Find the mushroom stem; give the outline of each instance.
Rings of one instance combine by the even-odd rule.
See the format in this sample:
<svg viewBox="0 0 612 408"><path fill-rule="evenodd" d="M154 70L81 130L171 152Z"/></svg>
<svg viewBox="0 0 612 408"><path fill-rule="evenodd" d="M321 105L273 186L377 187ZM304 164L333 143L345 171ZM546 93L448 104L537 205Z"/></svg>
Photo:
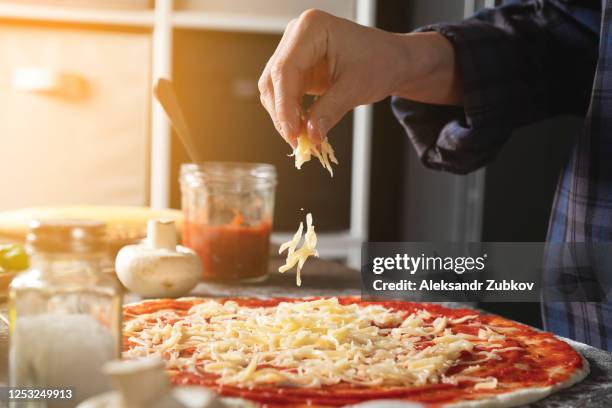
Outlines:
<svg viewBox="0 0 612 408"><path fill-rule="evenodd" d="M159 249L165 249L175 251L177 244L176 232L174 220L166 219L161 220L149 220L147 226L147 243L150 248Z"/></svg>

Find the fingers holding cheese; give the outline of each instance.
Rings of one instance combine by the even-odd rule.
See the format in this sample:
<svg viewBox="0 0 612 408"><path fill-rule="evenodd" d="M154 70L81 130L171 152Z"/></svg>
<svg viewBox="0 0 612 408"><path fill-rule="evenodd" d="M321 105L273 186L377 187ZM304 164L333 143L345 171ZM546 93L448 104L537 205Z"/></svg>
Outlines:
<svg viewBox="0 0 612 408"><path fill-rule="evenodd" d="M298 143L292 154L295 158L295 165L297 169L301 169L302 165L307 162L310 161L313 155L318 158L321 164L330 174L333 178L333 171L331 163L338 164L338 160L335 156L334 150L328 141L327 136L321 143L319 148L312 142L307 134L301 134L298 138Z"/></svg>

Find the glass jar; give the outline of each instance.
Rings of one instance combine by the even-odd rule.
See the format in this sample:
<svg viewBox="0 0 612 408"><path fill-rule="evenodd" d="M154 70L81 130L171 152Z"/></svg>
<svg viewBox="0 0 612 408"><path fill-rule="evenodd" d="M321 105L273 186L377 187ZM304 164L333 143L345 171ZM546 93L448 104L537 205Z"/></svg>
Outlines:
<svg viewBox="0 0 612 408"><path fill-rule="evenodd" d="M10 349L9 358L9 379L11 387L50 388L71 390L72 400L55 399L44 402L27 402L19 407L72 407L87 398L108 390L110 386L101 370L103 363L120 357L122 292L111 275L102 273L102 265L106 256L104 240L105 224L91 221L67 221L32 222L27 237L27 247L31 262L30 268L20 274L12 281L9 291Z"/></svg>
<svg viewBox="0 0 612 408"><path fill-rule="evenodd" d="M200 164L182 164L180 177L182 196L182 207L184 215L183 244L195 250L201 258L203 269L203 280L230 282L260 281L267 277L276 180L276 168L269 164L212 162Z"/></svg>

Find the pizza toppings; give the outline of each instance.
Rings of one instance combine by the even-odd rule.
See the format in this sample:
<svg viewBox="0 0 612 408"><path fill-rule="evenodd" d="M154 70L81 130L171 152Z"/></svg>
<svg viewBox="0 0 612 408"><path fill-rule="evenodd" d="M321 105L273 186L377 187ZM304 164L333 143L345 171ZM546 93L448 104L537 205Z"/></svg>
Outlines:
<svg viewBox="0 0 612 408"><path fill-rule="evenodd" d="M588 373L588 364L572 347L550 334L492 315L483 315L469 309L451 309L438 305L396 301L364 302L355 297L298 299L265 299L245 298L212 300L196 298L150 300L126 306L124 316L124 356L129 358L150 355L162 356L173 384L205 386L224 396L246 399L270 408L289 406L349 406L370 400L391 399L416 401L432 407L487 405L521 394L521 403L534 401L579 381Z"/></svg>
<svg viewBox="0 0 612 408"><path fill-rule="evenodd" d="M299 249L296 249L302 239L303 225L301 221L299 227L292 239L280 246L279 250L279 254L287 250L287 256L285 264L279 267L279 272L284 273L297 265L296 274L296 282L297 286L301 286L301 270L306 260L311 256L318 257L318 251L316 250L317 240L316 234L312 222L312 216L309 212L306 217L307 225L306 233L304 235L304 241L302 245Z"/></svg>
<svg viewBox="0 0 612 408"><path fill-rule="evenodd" d="M491 389L497 386L497 378L473 376L463 363L468 356L472 365L499 357L498 352L504 351L502 341L499 348L488 351L481 348L483 341L479 336L453 332L449 325L469 321L471 315L459 318L435 317L423 310L406 315L405 311L393 311L379 305L360 306L356 304L343 305L334 298L295 302L283 302L274 307L244 307L233 301L219 302L212 300L193 305L180 320L172 310L163 310L139 315L125 324L125 332L131 345L125 357L159 355L167 359L169 368L215 376L217 384L247 387L270 384L282 387L316 388L344 383L360 386L416 386L441 383L454 384L463 381L473 381L475 389ZM486 340L488 345L499 340Z"/></svg>
<svg viewBox="0 0 612 408"><path fill-rule="evenodd" d="M310 161L313 154L318 158L321 164L330 174L333 178L333 170L330 163L338 164L338 160L335 156L334 150L328 141L327 137L323 140L320 146L320 149L311 142L309 137L305 134L303 134L298 137L297 141L298 143L292 154L295 158L295 165L297 169L301 169L301 166L306 162Z"/></svg>

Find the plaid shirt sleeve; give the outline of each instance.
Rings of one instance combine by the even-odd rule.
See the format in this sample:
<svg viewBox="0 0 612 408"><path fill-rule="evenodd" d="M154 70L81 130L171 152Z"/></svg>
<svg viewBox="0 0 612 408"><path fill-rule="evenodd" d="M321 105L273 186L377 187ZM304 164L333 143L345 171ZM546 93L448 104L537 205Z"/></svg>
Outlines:
<svg viewBox="0 0 612 408"><path fill-rule="evenodd" d="M597 55L598 27L590 26L575 16L578 6L561 7L558 2L533 0L482 11L471 18L460 23L430 25L417 31L438 31L454 45L457 64L463 87L463 103L461 107L430 105L393 97L392 104L395 115L402 124L414 145L421 160L427 167L459 173L466 173L482 166L492 159L510 136L513 129L539 120L562 114L585 115L588 105Z"/></svg>

